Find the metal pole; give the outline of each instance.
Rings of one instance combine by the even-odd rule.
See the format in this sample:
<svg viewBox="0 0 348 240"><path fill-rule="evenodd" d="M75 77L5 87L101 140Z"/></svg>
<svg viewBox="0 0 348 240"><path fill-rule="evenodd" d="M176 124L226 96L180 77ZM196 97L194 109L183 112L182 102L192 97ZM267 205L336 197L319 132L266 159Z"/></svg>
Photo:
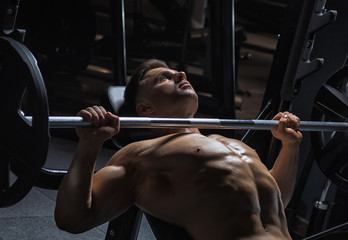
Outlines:
<svg viewBox="0 0 348 240"><path fill-rule="evenodd" d="M115 80L115 84L119 86L125 85L126 81L127 74L126 59L126 50L125 17L124 0L114 0L110 2L111 19L112 39L114 40L113 49L113 53L112 57L113 61L113 75Z"/></svg>
<svg viewBox="0 0 348 240"><path fill-rule="evenodd" d="M264 130L271 130L278 126L278 120L251 120L229 119L205 118L157 118L135 117L120 117L120 127L123 128L189 128L212 129L241 129ZM298 129L301 131L348 131L348 122L330 122L308 121L302 121ZM93 125L89 122L85 121L82 117L76 116L49 116L49 128L63 128L86 127ZM24 117L30 126L33 117L28 116Z"/></svg>

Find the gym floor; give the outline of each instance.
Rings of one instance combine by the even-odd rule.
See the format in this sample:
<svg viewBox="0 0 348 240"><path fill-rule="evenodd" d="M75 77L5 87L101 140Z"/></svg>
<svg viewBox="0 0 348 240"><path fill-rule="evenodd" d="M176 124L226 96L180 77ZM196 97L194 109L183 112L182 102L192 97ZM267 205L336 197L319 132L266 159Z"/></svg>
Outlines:
<svg viewBox="0 0 348 240"><path fill-rule="evenodd" d="M51 190L34 187L23 200L14 206L0 209L0 240L35 239L39 240L54 239L85 239L104 239L107 231L107 223L82 234L73 235L60 230L56 227L54 219L54 209L57 190ZM251 119L256 117L259 110L273 57L270 51L260 51L249 48L242 47L241 54L251 54L252 57L247 60L241 60L239 65L238 74L238 83L240 90L249 92L251 94L237 95L242 101L241 108L236 110L236 117L240 119ZM73 156L74 150L77 143L75 139L69 139L57 136L51 136L50 141L49 150L45 167L56 169L67 169ZM98 104L100 99L97 92L111 84L97 79L80 77L78 81L68 86L66 83L61 83L53 82L58 93L67 91L72 92L81 91L74 88L74 85L84 85L88 86L77 97L89 96L79 101L84 101L93 104ZM265 49L274 50L276 43L276 38L271 35L263 34L247 33L247 45L259 46ZM102 167L114 153L118 149L109 146L102 148L97 164L97 168ZM148 224L144 218L139 232L138 239L142 240L149 239L155 239ZM61 114L71 114L69 111ZM69 131L74 132L71 128Z"/></svg>

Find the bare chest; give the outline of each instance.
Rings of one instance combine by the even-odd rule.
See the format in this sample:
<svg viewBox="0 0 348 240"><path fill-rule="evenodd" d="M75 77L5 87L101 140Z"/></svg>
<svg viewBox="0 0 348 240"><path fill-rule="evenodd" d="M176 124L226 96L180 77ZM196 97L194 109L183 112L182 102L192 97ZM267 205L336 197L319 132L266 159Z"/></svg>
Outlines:
<svg viewBox="0 0 348 240"><path fill-rule="evenodd" d="M260 163L259 158L254 150L237 140L232 140L228 142L222 142L213 138L207 137L197 134L180 134L176 135L171 135L164 138L158 139L151 144L151 149L143 156L142 165L147 172L156 171L159 169L165 169L169 171L175 171L177 166L181 169L186 165L188 169L200 167L204 165L218 161L223 159L226 166L235 164L240 165L243 163L248 164Z"/></svg>
<svg viewBox="0 0 348 240"><path fill-rule="evenodd" d="M215 213L220 210L225 213L227 209L219 206L229 206L230 212L245 211L253 214L260 211L260 191L264 192L262 198L267 198L277 202L277 193L274 181L254 151L239 141L223 142L196 134L188 134L162 139L148 154L144 155L141 161L141 169L143 177L141 187L138 192L138 204L150 211L160 212L175 209L172 214L200 208L210 209ZM173 206L168 209L168 205Z"/></svg>

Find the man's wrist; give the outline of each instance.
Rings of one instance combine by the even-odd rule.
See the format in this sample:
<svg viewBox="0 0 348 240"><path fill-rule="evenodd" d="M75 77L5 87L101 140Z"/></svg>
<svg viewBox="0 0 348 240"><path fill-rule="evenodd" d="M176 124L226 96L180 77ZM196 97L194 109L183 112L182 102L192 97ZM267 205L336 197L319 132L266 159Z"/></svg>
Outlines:
<svg viewBox="0 0 348 240"><path fill-rule="evenodd" d="M294 149L298 149L300 146L301 142L292 142L282 141L282 147L285 148Z"/></svg>
<svg viewBox="0 0 348 240"><path fill-rule="evenodd" d="M93 149L99 149L103 146L104 142L103 140L95 139L91 138L85 139L81 139L80 137L79 142L80 147L84 147L84 148L92 150Z"/></svg>

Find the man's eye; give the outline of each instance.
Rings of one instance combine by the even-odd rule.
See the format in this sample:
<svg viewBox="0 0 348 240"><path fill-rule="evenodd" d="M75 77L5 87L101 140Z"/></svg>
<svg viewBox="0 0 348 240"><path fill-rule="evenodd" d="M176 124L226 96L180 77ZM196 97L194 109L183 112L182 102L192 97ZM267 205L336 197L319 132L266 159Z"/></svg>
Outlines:
<svg viewBox="0 0 348 240"><path fill-rule="evenodd" d="M159 81L163 81L167 79L166 76L160 76Z"/></svg>

